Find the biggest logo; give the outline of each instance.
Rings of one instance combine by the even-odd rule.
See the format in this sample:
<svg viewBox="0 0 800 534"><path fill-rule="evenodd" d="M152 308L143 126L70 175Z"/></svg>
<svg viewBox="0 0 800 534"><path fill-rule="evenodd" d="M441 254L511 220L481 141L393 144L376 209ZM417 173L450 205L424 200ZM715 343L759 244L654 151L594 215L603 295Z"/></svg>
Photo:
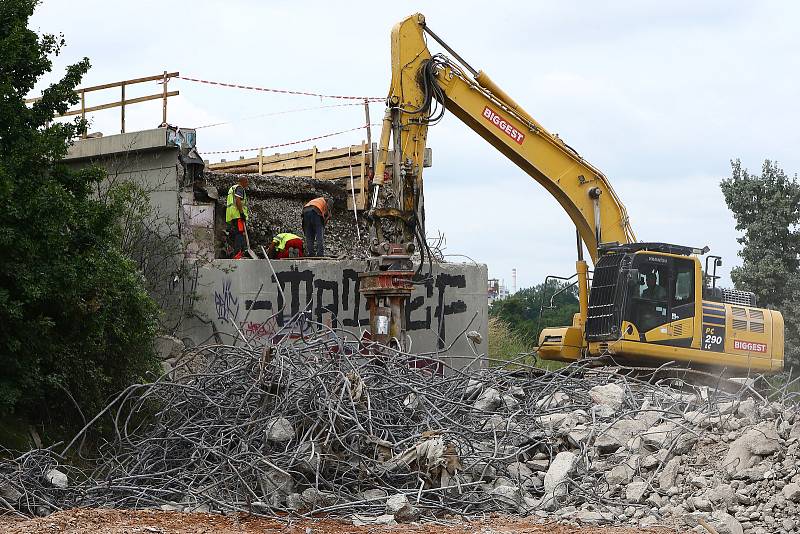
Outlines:
<svg viewBox="0 0 800 534"><path fill-rule="evenodd" d="M521 145L524 141L525 135L492 109L486 105L482 115L485 118L517 143Z"/></svg>

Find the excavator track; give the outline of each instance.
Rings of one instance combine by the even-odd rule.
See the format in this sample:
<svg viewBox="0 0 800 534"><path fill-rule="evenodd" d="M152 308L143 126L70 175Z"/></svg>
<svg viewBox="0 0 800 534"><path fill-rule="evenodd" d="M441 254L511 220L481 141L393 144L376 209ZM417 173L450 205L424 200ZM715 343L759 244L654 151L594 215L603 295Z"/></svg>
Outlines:
<svg viewBox="0 0 800 534"><path fill-rule="evenodd" d="M757 397L764 401L768 386L760 375L743 377L723 376L718 372L682 366L682 367L665 365L657 366L636 366L622 364L607 357L585 358L579 361L589 363L584 367L573 370L573 375L588 378L600 375L632 378L638 381L656 385L669 381L670 388L695 393L699 387L706 387L711 395L717 392L730 395L737 395L743 393ZM529 376L544 377L553 372L534 367L510 372L515 376Z"/></svg>
<svg viewBox="0 0 800 534"><path fill-rule="evenodd" d="M730 394L736 394L746 390L759 396L757 379L751 384L753 377L725 377L718 373L686 367L677 367L663 366L657 367L616 365L593 368L592 372L632 377L648 383L654 384L668 380L674 381L673 386L680 386L681 382L688 387L706 387L710 389ZM749 380L740 380L745 378Z"/></svg>

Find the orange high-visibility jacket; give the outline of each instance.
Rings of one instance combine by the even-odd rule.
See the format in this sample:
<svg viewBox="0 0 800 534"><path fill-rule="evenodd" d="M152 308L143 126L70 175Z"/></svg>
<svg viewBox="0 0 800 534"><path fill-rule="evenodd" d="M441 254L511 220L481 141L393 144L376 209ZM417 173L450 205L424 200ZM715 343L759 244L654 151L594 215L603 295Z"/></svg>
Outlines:
<svg viewBox="0 0 800 534"><path fill-rule="evenodd" d="M327 203L323 197L318 197L309 201L303 208L314 207L318 210L324 221L326 221L330 218L330 214L328 208Z"/></svg>

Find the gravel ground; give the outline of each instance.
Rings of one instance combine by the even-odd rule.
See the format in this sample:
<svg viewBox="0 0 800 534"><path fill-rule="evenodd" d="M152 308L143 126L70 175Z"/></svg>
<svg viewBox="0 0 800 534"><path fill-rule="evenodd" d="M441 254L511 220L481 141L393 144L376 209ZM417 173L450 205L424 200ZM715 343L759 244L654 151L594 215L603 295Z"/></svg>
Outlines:
<svg viewBox="0 0 800 534"><path fill-rule="evenodd" d="M294 534L373 533L377 531L396 533L412 533L515 534L519 533L542 534L657 534L676 533L674 529L652 528L577 527L555 524L537 524L531 520L501 516L473 522L453 521L442 524L407 524L392 526L355 526L348 522L330 519L280 520L238 516L224 516L216 514L170 512L147 510L137 510L78 509L59 512L43 518L21 520L9 517L0 517L0 530L5 534L85 533L102 534L246 534L277 532Z"/></svg>

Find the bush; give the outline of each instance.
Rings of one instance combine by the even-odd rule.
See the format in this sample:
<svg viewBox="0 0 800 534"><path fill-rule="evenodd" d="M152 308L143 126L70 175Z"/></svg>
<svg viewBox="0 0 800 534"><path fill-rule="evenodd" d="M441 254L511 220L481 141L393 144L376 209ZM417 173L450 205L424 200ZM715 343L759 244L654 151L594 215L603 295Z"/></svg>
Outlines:
<svg viewBox="0 0 800 534"><path fill-rule="evenodd" d="M539 335L542 329L553 326L567 326L572 324L573 316L579 310L577 291L576 286L569 286L554 280L524 289L502 300L495 301L490 308L490 316L499 318L514 332L524 339L529 339L534 343L538 342ZM552 299L553 308L549 308Z"/></svg>
<svg viewBox="0 0 800 534"><path fill-rule="evenodd" d="M67 68L62 80L44 90L41 99L29 107L23 101L38 79L52 68L50 57L58 53L65 41L52 35L38 35L26 27L36 3L31 0L5 0L0 3L0 207L0 354L0 415L20 417L33 421L75 422L79 419L71 395L85 414L96 411L112 393L158 369L152 343L159 310L144 289L142 277L121 251L123 207L119 202L100 203L91 193L106 175L96 169L72 171L57 162L64 157L71 139L85 129L85 122L57 123L52 120L79 100L74 90L89 67L88 58Z"/></svg>
<svg viewBox="0 0 800 534"><path fill-rule="evenodd" d="M547 369L554 369L563 366L558 362L538 360L534 354L537 344L525 338L511 329L507 323L497 317L490 317L488 323L488 355L491 365L505 365L504 362L512 362L511 367L515 363Z"/></svg>

